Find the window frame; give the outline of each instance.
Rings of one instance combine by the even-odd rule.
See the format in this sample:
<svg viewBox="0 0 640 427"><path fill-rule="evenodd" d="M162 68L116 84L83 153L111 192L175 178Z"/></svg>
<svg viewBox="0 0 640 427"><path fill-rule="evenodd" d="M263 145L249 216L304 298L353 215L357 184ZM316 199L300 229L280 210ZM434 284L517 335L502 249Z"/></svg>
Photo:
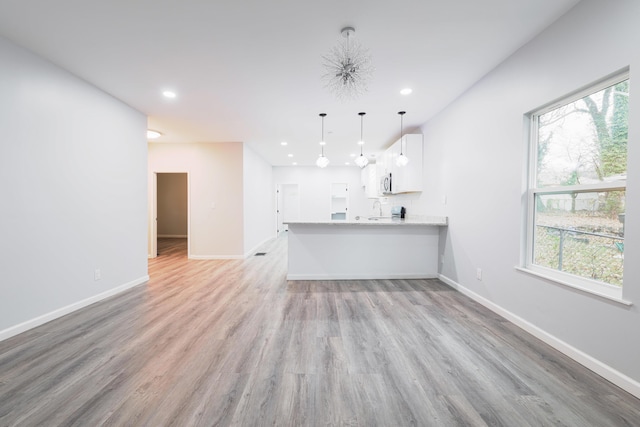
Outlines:
<svg viewBox="0 0 640 427"><path fill-rule="evenodd" d="M604 181L600 183L564 186L537 187L538 141L539 117L555 109L571 103L609 87L630 79L629 70L625 69L609 76L593 84L588 85L566 96L557 99L552 102L530 112L525 115L525 122L528 127L528 147L527 154L528 158L526 176L526 206L523 260L521 267L516 269L553 282L583 291L627 305L632 304L622 298L623 286L614 285L546 267L534 263L535 225L535 196L553 194L565 194L595 192L605 192L621 190L626 192L627 180L609 181ZM624 266L623 268L623 285L624 283Z"/></svg>

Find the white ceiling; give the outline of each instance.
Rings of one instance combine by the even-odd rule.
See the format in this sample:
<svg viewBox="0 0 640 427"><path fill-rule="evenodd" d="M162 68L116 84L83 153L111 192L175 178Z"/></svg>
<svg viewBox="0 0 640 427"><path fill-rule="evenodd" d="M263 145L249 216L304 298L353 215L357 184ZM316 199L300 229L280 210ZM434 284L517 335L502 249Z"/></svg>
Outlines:
<svg viewBox="0 0 640 427"><path fill-rule="evenodd" d="M163 132L160 142L246 142L273 165L313 164L320 150L320 113L325 111L325 153L334 166L350 161L349 153L357 153L360 128L358 112L366 111L364 126L365 154L380 151L400 136L398 111L405 110L405 133L425 122L522 45L575 5L580 0L328 0L321 2L294 0L180 0L0 0L0 34L48 59L148 115L149 127ZM323 88L322 56L341 40L340 28L355 26L357 39L371 53L375 72L367 93L355 101L339 102ZM167 101L160 92L172 88L179 96ZM414 89L409 97L398 94L404 86Z"/></svg>

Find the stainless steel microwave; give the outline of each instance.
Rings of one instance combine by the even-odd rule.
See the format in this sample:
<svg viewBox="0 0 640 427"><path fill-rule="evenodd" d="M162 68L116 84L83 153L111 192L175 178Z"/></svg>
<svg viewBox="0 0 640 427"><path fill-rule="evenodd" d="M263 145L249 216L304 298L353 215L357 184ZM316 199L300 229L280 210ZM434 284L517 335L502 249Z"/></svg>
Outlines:
<svg viewBox="0 0 640 427"><path fill-rule="evenodd" d="M391 173L387 173L389 174L384 174L381 179L380 186L380 192L383 194L391 194L392 192L392 178Z"/></svg>

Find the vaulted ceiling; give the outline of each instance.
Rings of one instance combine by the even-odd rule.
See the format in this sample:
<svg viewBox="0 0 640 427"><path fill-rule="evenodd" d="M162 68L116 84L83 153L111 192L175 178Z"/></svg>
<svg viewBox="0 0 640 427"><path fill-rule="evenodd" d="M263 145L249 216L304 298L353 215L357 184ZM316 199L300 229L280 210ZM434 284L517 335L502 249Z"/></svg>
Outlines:
<svg viewBox="0 0 640 427"><path fill-rule="evenodd" d="M3 0L0 4L0 34L42 56L148 115L149 127L163 133L157 142L245 142L273 165L313 164L319 153L321 133L319 113L325 112L325 153L334 165L343 165L359 150L360 126L359 111L367 112L364 121L365 155L378 152L400 137L399 110L405 110L405 132L417 127L444 108L471 85L576 4L580 0L368 0L327 0L323 2L292 0L178 1L172 0ZM370 52L375 70L367 92L357 99L341 102L324 88L322 56L343 40L339 31L347 25L356 28L355 39ZM176 99L163 98L163 90L176 91ZM414 89L411 95L399 94L405 86Z"/></svg>

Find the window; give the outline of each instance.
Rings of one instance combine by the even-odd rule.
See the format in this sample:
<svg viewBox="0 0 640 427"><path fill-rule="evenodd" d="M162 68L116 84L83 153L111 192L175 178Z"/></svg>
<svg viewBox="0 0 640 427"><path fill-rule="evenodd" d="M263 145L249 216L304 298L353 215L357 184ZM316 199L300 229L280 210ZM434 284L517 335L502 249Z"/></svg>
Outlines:
<svg viewBox="0 0 640 427"><path fill-rule="evenodd" d="M622 296L624 249L625 202L626 187L629 81L626 73L600 83L531 114L531 130L526 269L568 284L617 298Z"/></svg>

